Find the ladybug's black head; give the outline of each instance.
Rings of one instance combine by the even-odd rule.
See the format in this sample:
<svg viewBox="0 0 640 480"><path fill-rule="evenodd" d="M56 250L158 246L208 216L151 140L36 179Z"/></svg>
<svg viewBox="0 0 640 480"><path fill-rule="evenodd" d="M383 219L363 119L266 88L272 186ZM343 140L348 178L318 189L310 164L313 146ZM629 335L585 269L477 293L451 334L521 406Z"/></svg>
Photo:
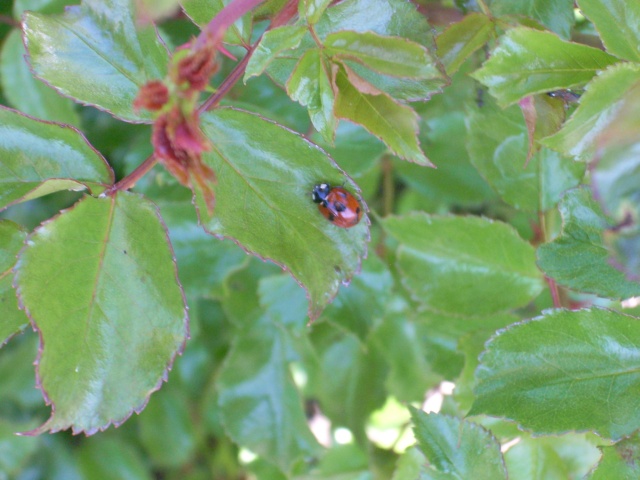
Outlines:
<svg viewBox="0 0 640 480"><path fill-rule="evenodd" d="M321 203L325 202L328 195L331 190L331 186L326 183L322 183L315 186L312 191L312 198L313 202L317 203Z"/></svg>

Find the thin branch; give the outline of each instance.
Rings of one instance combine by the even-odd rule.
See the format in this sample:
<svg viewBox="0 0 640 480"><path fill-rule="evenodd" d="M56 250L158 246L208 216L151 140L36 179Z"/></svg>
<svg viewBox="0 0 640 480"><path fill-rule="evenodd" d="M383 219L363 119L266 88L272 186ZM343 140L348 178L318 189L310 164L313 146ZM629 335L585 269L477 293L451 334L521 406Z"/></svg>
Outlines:
<svg viewBox="0 0 640 480"><path fill-rule="evenodd" d="M14 19L13 17L5 15L0 15L0 23L6 24L16 28L21 28L21 26L20 22Z"/></svg>
<svg viewBox="0 0 640 480"><path fill-rule="evenodd" d="M106 195L111 196L120 191L124 191L134 187L136 183L154 167L158 160L154 155L151 155L131 173L119 181L106 191Z"/></svg>
<svg viewBox="0 0 640 480"><path fill-rule="evenodd" d="M549 287L553 302L555 308L562 308L562 303L561 301L558 287L555 281L552 278L544 276Z"/></svg>
<svg viewBox="0 0 640 480"><path fill-rule="evenodd" d="M251 55L257 44L257 42L247 53L220 85L217 91L210 96L199 108L199 113L207 111L217 106L222 99L231 89L243 75Z"/></svg>

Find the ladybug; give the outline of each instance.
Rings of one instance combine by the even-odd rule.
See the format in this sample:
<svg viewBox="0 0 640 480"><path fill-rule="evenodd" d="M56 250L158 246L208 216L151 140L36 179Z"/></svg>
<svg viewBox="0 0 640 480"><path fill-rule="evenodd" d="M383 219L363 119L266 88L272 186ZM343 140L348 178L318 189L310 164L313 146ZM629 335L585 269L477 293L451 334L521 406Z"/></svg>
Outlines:
<svg viewBox="0 0 640 480"><path fill-rule="evenodd" d="M362 216L362 209L357 199L345 189L341 187L332 187L326 183L321 183L314 187L312 193L312 200L319 204L318 208L322 215L335 225L342 228L350 228L358 224Z"/></svg>

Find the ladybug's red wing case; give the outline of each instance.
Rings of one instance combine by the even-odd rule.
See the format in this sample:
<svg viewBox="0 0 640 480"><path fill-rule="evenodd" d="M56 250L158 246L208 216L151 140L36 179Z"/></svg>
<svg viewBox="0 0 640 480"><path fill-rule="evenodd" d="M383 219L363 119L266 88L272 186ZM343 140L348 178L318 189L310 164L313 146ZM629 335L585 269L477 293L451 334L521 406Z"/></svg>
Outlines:
<svg viewBox="0 0 640 480"><path fill-rule="evenodd" d="M362 216L362 210L358 201L354 196L345 189L341 187L331 187L327 184L323 184L315 185L312 195L313 201L319 204L318 207L323 216L337 226L343 228L349 228L355 226L360 220Z"/></svg>

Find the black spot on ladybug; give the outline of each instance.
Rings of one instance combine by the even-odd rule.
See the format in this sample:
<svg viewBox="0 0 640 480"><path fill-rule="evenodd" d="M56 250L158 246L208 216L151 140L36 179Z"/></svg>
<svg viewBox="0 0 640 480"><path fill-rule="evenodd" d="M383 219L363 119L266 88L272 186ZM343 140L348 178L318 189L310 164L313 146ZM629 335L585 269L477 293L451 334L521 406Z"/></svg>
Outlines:
<svg viewBox="0 0 640 480"><path fill-rule="evenodd" d="M346 209L346 205L338 201L337 200L334 204L335 210L338 212L344 212Z"/></svg>

